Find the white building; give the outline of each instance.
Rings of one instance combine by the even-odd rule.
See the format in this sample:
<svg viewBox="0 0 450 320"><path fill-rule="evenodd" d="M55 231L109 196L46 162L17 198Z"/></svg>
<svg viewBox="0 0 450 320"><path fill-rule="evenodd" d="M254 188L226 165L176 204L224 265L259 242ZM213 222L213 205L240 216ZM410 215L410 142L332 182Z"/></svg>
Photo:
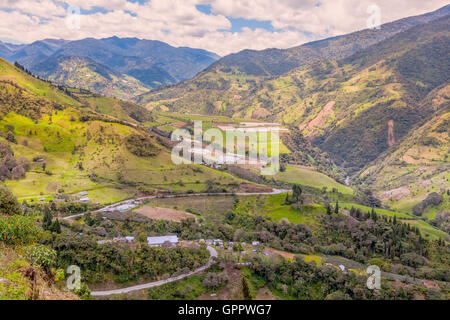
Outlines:
<svg viewBox="0 0 450 320"><path fill-rule="evenodd" d="M178 242L178 237L175 235L169 235L169 236L149 237L147 237L147 242L149 246L154 247L159 247L163 245L165 243L169 243L172 245L176 245Z"/></svg>

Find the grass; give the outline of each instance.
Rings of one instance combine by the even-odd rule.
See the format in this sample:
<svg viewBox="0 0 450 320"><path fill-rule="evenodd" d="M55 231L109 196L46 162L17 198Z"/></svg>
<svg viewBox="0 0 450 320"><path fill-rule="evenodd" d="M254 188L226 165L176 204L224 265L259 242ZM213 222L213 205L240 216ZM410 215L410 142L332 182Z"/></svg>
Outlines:
<svg viewBox="0 0 450 320"><path fill-rule="evenodd" d="M410 219L415 217L411 215L403 212L401 212L393 211L379 208L375 208L375 212L379 213L379 214L391 217L396 216L398 217L396 218L403 218ZM351 203L339 203L339 207L344 208L349 210L353 207L356 209L360 209L366 212L371 212L372 208L367 206Z"/></svg>
<svg viewBox="0 0 450 320"><path fill-rule="evenodd" d="M437 240L438 239L445 239L449 235L443 231L437 229L430 225L426 222L422 220L403 220L401 219L399 220L405 223L410 224L413 226L417 226L423 237L427 239Z"/></svg>
<svg viewBox="0 0 450 320"><path fill-rule="evenodd" d="M341 184L326 175L316 171L304 168L293 166L287 166L285 172L280 172L273 177L277 180L288 183L297 184L313 187L319 189L326 187L329 191L335 188L340 192L344 194L353 195L353 189L347 186Z"/></svg>
<svg viewBox="0 0 450 320"><path fill-rule="evenodd" d="M302 255L305 262L309 262L314 261L318 267L322 265L322 257L319 255L315 255L312 254L308 255Z"/></svg>
<svg viewBox="0 0 450 320"><path fill-rule="evenodd" d="M413 215L402 212L392 211L384 209L375 208L375 212L382 215L391 217L395 216L401 221L405 223L413 225L418 227L420 231L425 238L436 239L442 238L445 239L448 235L444 232L440 230L435 228L426 222ZM358 208L366 212L371 212L372 209L366 206L361 205L352 203L339 203L340 207L350 210L352 206L353 207Z"/></svg>
<svg viewBox="0 0 450 320"><path fill-rule="evenodd" d="M183 192L190 190L200 192L206 190L206 181L210 180L215 181L216 185L228 189L233 185L242 181L228 174L204 167L193 165L174 165L168 152L158 146L160 152L156 157L140 158L130 153L123 141L128 135L138 133L136 129L123 125L98 121L86 122L71 119L73 115L79 117L77 109L68 108L63 111L42 117L37 123L26 117L12 113L0 120L0 131L7 125L14 125L14 133L19 143L11 145L17 157L24 156L31 161L35 156L45 159L47 175L43 169L41 163L34 163L24 179L5 182L19 199L37 199L54 196L61 189L68 194L86 190L100 190L108 187L108 192L95 191L92 195L92 200L102 203L110 203L130 197L134 192L129 188L122 189L121 185L132 184L135 188L141 185L146 191L165 190ZM90 174L95 174L101 179L91 180ZM85 170L79 170L78 163L82 163ZM26 139L27 145L22 144Z"/></svg>
<svg viewBox="0 0 450 320"><path fill-rule="evenodd" d="M29 289L30 284L28 279L20 273L19 269L30 266L29 262L19 257L18 258L18 253L0 243L0 278L10 281L13 285L8 286L0 281L0 300L27 300L30 288Z"/></svg>
<svg viewBox="0 0 450 320"><path fill-rule="evenodd" d="M286 205L285 202L286 194L276 194L274 195L246 196L239 197L240 202L237 206L236 211L239 212L258 215L266 215L275 221L279 222L283 219L287 219L291 223L311 225L316 225L318 221L317 221L316 216L321 214L326 211L321 205L306 205L299 209L295 209L290 205Z"/></svg>

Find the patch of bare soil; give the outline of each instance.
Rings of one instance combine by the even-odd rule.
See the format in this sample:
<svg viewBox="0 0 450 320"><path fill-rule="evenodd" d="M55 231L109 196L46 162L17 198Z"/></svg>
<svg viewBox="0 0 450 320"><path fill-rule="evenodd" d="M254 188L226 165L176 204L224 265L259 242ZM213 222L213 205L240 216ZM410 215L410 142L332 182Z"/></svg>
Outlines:
<svg viewBox="0 0 450 320"><path fill-rule="evenodd" d="M228 284L216 294L212 297L211 294L204 294L197 299L202 300L239 300L243 299L242 288L242 277L241 273L239 269L234 268L234 264L231 262L226 263L225 271L229 280Z"/></svg>
<svg viewBox="0 0 450 320"><path fill-rule="evenodd" d="M259 289L256 295L255 300L277 300L277 299L269 289L269 288L265 286Z"/></svg>
<svg viewBox="0 0 450 320"><path fill-rule="evenodd" d="M314 127L322 127L328 117L330 117L333 113L333 108L335 104L335 101L329 101L324 107L317 115L314 119L309 122L307 126L307 129L314 129ZM307 136L311 136L314 134L312 133L311 133Z"/></svg>
<svg viewBox="0 0 450 320"><path fill-rule="evenodd" d="M266 247L265 250L271 253L280 255L281 256L284 258L289 259L293 259L295 256L295 254L278 250L276 249Z"/></svg>
<svg viewBox="0 0 450 320"><path fill-rule="evenodd" d="M402 161L404 161L409 164L419 164L424 162L424 159L416 159L412 157L409 155L403 155L401 158Z"/></svg>
<svg viewBox="0 0 450 320"><path fill-rule="evenodd" d="M148 218L156 220L165 220L170 221L179 222L184 219L191 218L195 218L195 215L185 212L179 211L174 209L146 206L144 206L134 211L134 212L142 215Z"/></svg>
<svg viewBox="0 0 450 320"><path fill-rule="evenodd" d="M270 112L263 108L258 108L253 111L252 116L253 119L263 119L270 115Z"/></svg>
<svg viewBox="0 0 450 320"><path fill-rule="evenodd" d="M238 186L240 187L234 192L243 193L268 193L273 191L273 189L269 187L251 184L249 183L242 183Z"/></svg>
<svg viewBox="0 0 450 320"><path fill-rule="evenodd" d="M380 200L389 200L387 199L399 200L410 195L411 192L410 191L407 187L401 187L399 188L390 190L385 192L380 195Z"/></svg>
<svg viewBox="0 0 450 320"><path fill-rule="evenodd" d="M174 127L181 128L185 126L187 124L184 122L178 122L174 123L169 124Z"/></svg>
<svg viewBox="0 0 450 320"><path fill-rule="evenodd" d="M433 288L440 289L439 285L434 281L430 280L422 279L421 280L427 288Z"/></svg>

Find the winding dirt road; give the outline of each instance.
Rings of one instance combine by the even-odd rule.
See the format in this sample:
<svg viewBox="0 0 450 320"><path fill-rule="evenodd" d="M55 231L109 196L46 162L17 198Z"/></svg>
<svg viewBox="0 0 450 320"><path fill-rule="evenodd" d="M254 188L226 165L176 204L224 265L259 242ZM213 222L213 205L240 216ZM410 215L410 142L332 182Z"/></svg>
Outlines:
<svg viewBox="0 0 450 320"><path fill-rule="evenodd" d="M209 268L213 263L214 258L217 258L218 255L216 250L212 247L208 246L207 249L210 253L210 259L208 264L195 270L191 272L174 277L169 278L164 280L157 281L139 285L118 289L103 291L95 291L91 292L91 296L106 296L114 294L121 294L128 293L134 291L160 286L169 283L174 282L201 272Z"/></svg>

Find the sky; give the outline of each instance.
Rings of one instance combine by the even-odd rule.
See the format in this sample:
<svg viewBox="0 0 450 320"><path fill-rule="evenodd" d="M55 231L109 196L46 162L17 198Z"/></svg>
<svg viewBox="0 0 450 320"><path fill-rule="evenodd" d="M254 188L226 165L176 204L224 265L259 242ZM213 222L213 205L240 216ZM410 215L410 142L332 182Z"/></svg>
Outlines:
<svg viewBox="0 0 450 320"><path fill-rule="evenodd" d="M287 48L299 45L307 42L357 31L374 25L374 21L385 23L406 17L430 12L446 5L449 1L435 0L236 0L45 0L0 0L0 40L12 43L29 43L47 38L74 40L86 38L125 37L136 37L142 39L159 40L174 46L185 46L212 51L222 56L246 49Z"/></svg>

